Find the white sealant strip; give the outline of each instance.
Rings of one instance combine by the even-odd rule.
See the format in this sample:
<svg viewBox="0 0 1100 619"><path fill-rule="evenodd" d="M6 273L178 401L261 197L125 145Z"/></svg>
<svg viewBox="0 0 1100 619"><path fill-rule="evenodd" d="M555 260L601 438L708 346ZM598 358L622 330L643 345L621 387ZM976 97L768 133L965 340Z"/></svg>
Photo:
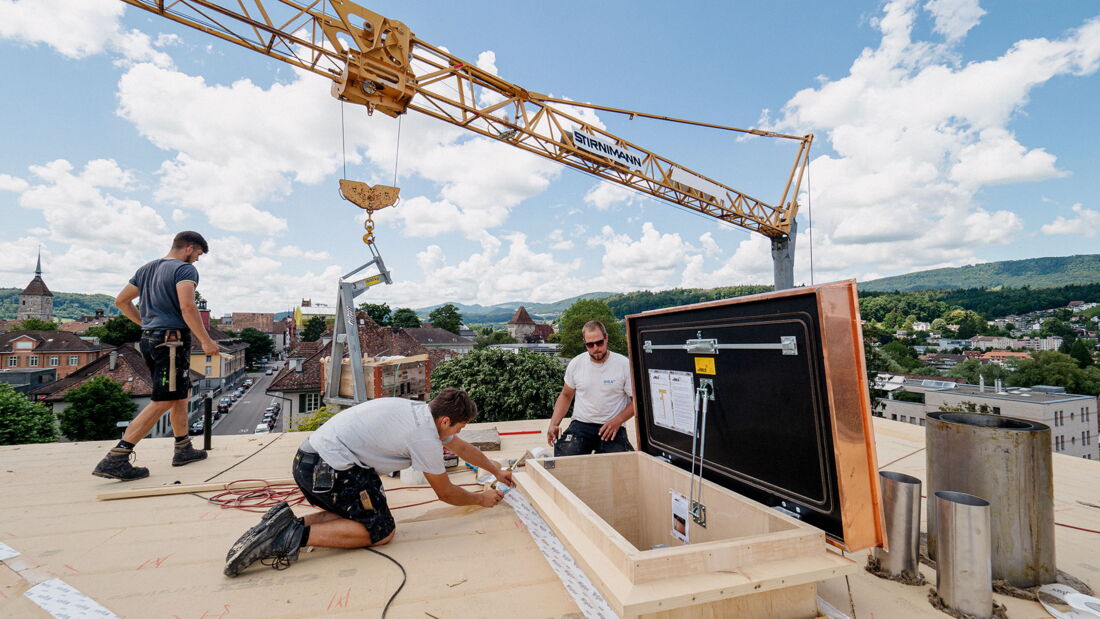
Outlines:
<svg viewBox="0 0 1100 619"><path fill-rule="evenodd" d="M4 561L15 557L20 555L20 553L12 548L0 542L0 561Z"/></svg>
<svg viewBox="0 0 1100 619"><path fill-rule="evenodd" d="M540 515L518 491L514 489L506 494L504 499L514 510L517 516L530 532L537 546L561 581L572 598L587 619L614 619L618 617L610 608L603 597Z"/></svg>
<svg viewBox="0 0 1100 619"><path fill-rule="evenodd" d="M88 618L119 619L116 615L63 581L55 578L36 585L23 594L51 615L58 619L79 619Z"/></svg>

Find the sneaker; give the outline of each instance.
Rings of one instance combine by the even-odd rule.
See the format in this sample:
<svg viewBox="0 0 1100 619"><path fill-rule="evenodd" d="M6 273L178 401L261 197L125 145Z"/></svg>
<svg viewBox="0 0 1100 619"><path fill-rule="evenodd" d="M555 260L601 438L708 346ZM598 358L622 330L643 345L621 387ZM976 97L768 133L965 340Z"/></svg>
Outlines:
<svg viewBox="0 0 1100 619"><path fill-rule="evenodd" d="M207 458L207 452L203 450L197 450L193 448L190 437L189 436L186 440L176 443L172 462L172 466L182 466L192 462L202 460Z"/></svg>
<svg viewBox="0 0 1100 619"><path fill-rule="evenodd" d="M223 572L227 577L235 577L257 560L277 570L286 569L290 564L298 559L300 548L300 541L305 525L296 518L285 519L275 518L261 524L261 528L250 540L246 540L228 559Z"/></svg>
<svg viewBox="0 0 1100 619"><path fill-rule="evenodd" d="M98 477L128 481L148 477L149 473L148 469L144 467L133 467L129 461L134 457L134 450L115 447L98 463L92 474Z"/></svg>
<svg viewBox="0 0 1100 619"><path fill-rule="evenodd" d="M251 540L265 525L270 524L274 526L282 526L282 521L286 518L292 518L294 517L289 505L286 501L280 501L263 515L259 523L252 527L239 538L231 547L227 553L226 558L226 562L243 545Z"/></svg>

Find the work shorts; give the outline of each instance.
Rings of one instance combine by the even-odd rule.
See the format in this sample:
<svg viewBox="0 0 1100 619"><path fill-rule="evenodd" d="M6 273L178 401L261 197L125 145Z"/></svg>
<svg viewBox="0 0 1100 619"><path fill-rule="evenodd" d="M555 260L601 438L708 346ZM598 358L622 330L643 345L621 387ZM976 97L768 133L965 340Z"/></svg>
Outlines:
<svg viewBox="0 0 1100 619"><path fill-rule="evenodd" d="M299 450L295 455L293 467L293 477L299 488L311 505L362 524L370 534L372 544L376 544L391 534L395 529L395 521L389 509L381 480L373 469L356 466L344 471L333 471L334 477L331 490L314 489L314 474L316 466L327 466L318 454Z"/></svg>
<svg viewBox="0 0 1100 619"><path fill-rule="evenodd" d="M554 456L558 457L596 453L611 453L633 451L633 447L629 442L625 427L620 427L611 441L603 441L598 434L602 424L584 422L573 420L554 444Z"/></svg>
<svg viewBox="0 0 1100 619"><path fill-rule="evenodd" d="M152 401L169 401L184 400L189 397L191 386L190 378L191 336L189 329L150 329L143 330L140 342L140 351L150 372L152 383ZM160 346L165 343L166 334L171 331L179 331L181 345L177 347ZM171 390L169 377L170 367L170 357L175 354L176 389Z"/></svg>

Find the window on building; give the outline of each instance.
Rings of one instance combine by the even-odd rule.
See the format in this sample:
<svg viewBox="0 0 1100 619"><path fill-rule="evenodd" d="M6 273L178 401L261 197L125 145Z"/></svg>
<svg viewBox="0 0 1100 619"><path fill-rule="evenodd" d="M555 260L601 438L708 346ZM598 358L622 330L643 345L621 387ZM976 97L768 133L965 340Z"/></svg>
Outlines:
<svg viewBox="0 0 1100 619"><path fill-rule="evenodd" d="M206 355L206 357L205 361L209 364L212 360L212 356L210 355Z"/></svg>
<svg viewBox="0 0 1100 619"><path fill-rule="evenodd" d="M13 355L8 358L8 367L18 367L19 363L19 358Z"/></svg>
<svg viewBox="0 0 1100 619"><path fill-rule="evenodd" d="M39 366L39 358L36 354L28 357L28 365L31 367L35 367Z"/></svg>
<svg viewBox="0 0 1100 619"><path fill-rule="evenodd" d="M1070 416L1070 420L1071 422L1074 421L1075 417L1075 413L1071 411Z"/></svg>
<svg viewBox="0 0 1100 619"><path fill-rule="evenodd" d="M1000 407L993 407L992 410L994 415L999 415L1001 414L1001 410Z"/></svg>
<svg viewBox="0 0 1100 619"><path fill-rule="evenodd" d="M898 420L898 416L896 414L892 414L891 417L892 420Z"/></svg>
<svg viewBox="0 0 1100 619"><path fill-rule="evenodd" d="M322 405L321 396L320 392L314 393L307 393L303 395L303 411L310 411L315 410Z"/></svg>
<svg viewBox="0 0 1100 619"><path fill-rule="evenodd" d="M926 426L926 422L925 418L920 418L919 420L919 424L921 427L925 427Z"/></svg>
<svg viewBox="0 0 1100 619"><path fill-rule="evenodd" d="M905 415L901 415L903 416L900 416L900 421L904 423L907 421L907 417Z"/></svg>
<svg viewBox="0 0 1100 619"><path fill-rule="evenodd" d="M52 367L57 367L59 364L59 356L53 355L55 356L49 356L48 360L48 364Z"/></svg>
<svg viewBox="0 0 1100 619"><path fill-rule="evenodd" d="M205 375L209 377L212 373L212 366L208 365L206 366L205 367Z"/></svg>
<svg viewBox="0 0 1100 619"><path fill-rule="evenodd" d="M68 359L68 365L70 366L74 366L79 365L79 356L77 355L70 355Z"/></svg>

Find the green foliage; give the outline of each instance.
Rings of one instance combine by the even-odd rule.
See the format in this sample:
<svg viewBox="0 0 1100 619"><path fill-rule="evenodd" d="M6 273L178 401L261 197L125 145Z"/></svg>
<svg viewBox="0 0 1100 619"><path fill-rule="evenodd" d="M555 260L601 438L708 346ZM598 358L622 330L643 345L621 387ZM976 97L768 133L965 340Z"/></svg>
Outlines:
<svg viewBox="0 0 1100 619"><path fill-rule="evenodd" d="M921 361L917 357L914 349L899 341L895 340L881 347L882 352L898 364L904 373L928 374L938 374Z"/></svg>
<svg viewBox="0 0 1100 619"><path fill-rule="evenodd" d="M900 389L893 392L892 399L896 401L916 403L925 403L925 397L923 393L918 393L901 390Z"/></svg>
<svg viewBox="0 0 1100 619"><path fill-rule="evenodd" d="M446 387L454 387L465 390L479 407L479 414L476 421L483 422L549 418L553 411L554 402L563 385L564 367L555 358L523 350L514 351L495 349L484 349L474 351L442 363L432 371L431 380L433 396Z"/></svg>
<svg viewBox="0 0 1100 619"><path fill-rule="evenodd" d="M299 419L295 425L290 431L294 432L307 431L315 431L326 421L339 412L337 409L330 409L327 407L323 406L313 411L310 411L306 417Z"/></svg>
<svg viewBox="0 0 1100 619"><path fill-rule="evenodd" d="M59 415L61 433L72 441L116 439L121 435L123 431L115 425L121 421L131 420L137 410L137 406L119 383L105 376L97 376L67 393L66 400L72 404Z"/></svg>
<svg viewBox="0 0 1100 619"><path fill-rule="evenodd" d="M107 315L116 315L120 313L113 304L114 298L110 296L101 294L81 294L75 293L53 292L53 314L55 318L64 319L74 319L94 315L97 309L104 310ZM18 297L22 289L9 288L0 290L0 320L11 320L17 318L19 305Z"/></svg>
<svg viewBox="0 0 1100 619"><path fill-rule="evenodd" d="M516 339L512 337L506 330L496 330L489 327L484 327L479 329L475 338L475 350L479 350L497 344L507 344L516 343Z"/></svg>
<svg viewBox="0 0 1100 619"><path fill-rule="evenodd" d="M564 357L571 358L585 351L581 329L586 322L593 320L599 320L604 324L608 332L608 349L621 354L626 354L626 343L625 338L608 304L602 300L590 299L578 300L563 312L559 320L560 343L559 354Z"/></svg>
<svg viewBox="0 0 1100 619"><path fill-rule="evenodd" d="M622 318L628 315L644 311L701 302L710 301L755 294L772 290L772 286L758 285L743 285L708 289L689 288L660 291L639 291L612 295L603 299L615 317Z"/></svg>
<svg viewBox="0 0 1100 619"><path fill-rule="evenodd" d="M121 315L109 319L104 325L88 329L87 335L99 337L102 343L117 346L131 342L138 342L141 338L141 327L125 316Z"/></svg>
<svg viewBox="0 0 1100 619"><path fill-rule="evenodd" d="M249 327L241 331L237 336L249 346L245 351L246 357L246 363L249 365L254 365L256 361L262 357L273 354L274 350L274 343L272 339L269 335L254 328Z"/></svg>
<svg viewBox="0 0 1100 619"><path fill-rule="evenodd" d="M300 340L308 342L317 341L326 328L326 323L323 316L313 316L304 323Z"/></svg>
<svg viewBox="0 0 1100 619"><path fill-rule="evenodd" d="M393 312L391 323L393 327L408 328L417 328L421 326L421 320L414 310L407 308L400 308Z"/></svg>
<svg viewBox="0 0 1100 619"><path fill-rule="evenodd" d="M378 304L368 303L363 303L358 306L359 310L365 312L374 322L380 326L389 326L391 318L391 309L387 303Z"/></svg>
<svg viewBox="0 0 1100 619"><path fill-rule="evenodd" d="M57 325L51 321L42 320L37 318L27 318L22 321L19 326L19 329L24 330L57 330Z"/></svg>
<svg viewBox="0 0 1100 619"><path fill-rule="evenodd" d="M993 385L997 379L1006 380L1011 372L1009 369L1002 365L990 364L983 364L979 361L975 359L970 359L955 366L948 371L948 376L964 379L967 383L976 385L980 383L983 376L987 385Z"/></svg>
<svg viewBox="0 0 1100 619"><path fill-rule="evenodd" d="M1090 351L1082 339L1076 339L1070 348L1069 355L1075 359L1079 367L1084 368L1095 364Z"/></svg>
<svg viewBox="0 0 1100 619"><path fill-rule="evenodd" d="M1073 357L1057 351L1042 351L1033 354L1032 358L1019 361L1016 365L1016 371L1009 376L1007 382L1009 386L1028 387L1039 384L1061 386L1066 388L1068 392L1077 394L1096 395L1100 394L1100 369L1093 365L1082 369Z"/></svg>
<svg viewBox="0 0 1100 619"><path fill-rule="evenodd" d="M1100 281L1100 255L1078 255L1063 257L1052 257L988 263L955 268L935 269L869 281L860 283L860 289L880 291L895 290L959 289L985 287L1045 288L1078 284L1089 284ZM1055 304L1064 306L1071 298L1062 303Z"/></svg>
<svg viewBox="0 0 1100 619"><path fill-rule="evenodd" d="M1040 328L1040 335L1044 337L1051 336L1055 336L1060 337L1066 340L1072 340L1076 339L1076 333L1073 327L1066 322L1057 318L1053 317L1043 321Z"/></svg>
<svg viewBox="0 0 1100 619"><path fill-rule="evenodd" d="M969 401L963 401L957 405L941 404L939 408L940 412L965 412L972 413L993 414L992 406L985 404L979 405Z"/></svg>
<svg viewBox="0 0 1100 619"><path fill-rule="evenodd" d="M431 311L429 315L429 320L434 327L444 329L458 335L463 319L455 305L448 303Z"/></svg>
<svg viewBox="0 0 1100 619"><path fill-rule="evenodd" d="M9 445L51 442L58 440L58 431L53 413L47 406L30 401L22 394L17 392L8 384L0 382L0 445Z"/></svg>

